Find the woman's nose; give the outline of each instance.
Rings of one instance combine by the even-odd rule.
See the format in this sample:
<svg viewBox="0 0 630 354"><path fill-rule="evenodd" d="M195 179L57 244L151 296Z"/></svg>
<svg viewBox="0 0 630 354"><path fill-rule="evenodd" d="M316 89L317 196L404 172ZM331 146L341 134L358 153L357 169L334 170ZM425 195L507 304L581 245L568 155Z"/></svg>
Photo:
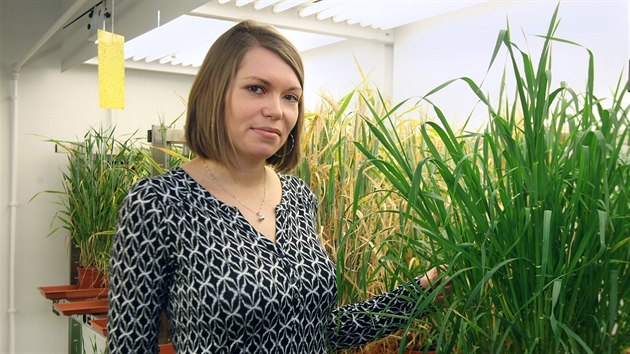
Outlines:
<svg viewBox="0 0 630 354"><path fill-rule="evenodd" d="M267 99L263 108L263 112L264 116L268 117L275 120L283 118L283 112L281 98L270 95L268 99Z"/></svg>

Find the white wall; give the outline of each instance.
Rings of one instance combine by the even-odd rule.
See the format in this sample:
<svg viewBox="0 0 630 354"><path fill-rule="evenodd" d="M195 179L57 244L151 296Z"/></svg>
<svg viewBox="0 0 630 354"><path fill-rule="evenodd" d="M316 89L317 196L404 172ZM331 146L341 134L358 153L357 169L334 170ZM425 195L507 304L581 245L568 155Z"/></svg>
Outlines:
<svg viewBox="0 0 630 354"><path fill-rule="evenodd" d="M19 155L18 174L17 271L16 325L17 329L16 353L67 353L67 319L55 316L51 311L51 303L43 298L37 290L37 286L69 284L69 264L66 239L63 233L46 239L55 210L54 198L46 194L30 202L30 198L40 191L60 188L60 169L65 166L66 156L55 152L52 144L44 141L44 137L74 140L82 135L92 126L109 123L110 111L99 108L97 70L95 66L83 65L61 73L58 47L48 47L41 50L21 71L19 82ZM8 353L7 319L8 283L8 173L9 109L8 105L9 65L19 60L61 14L60 2L40 0L36 1L0 1L2 8L2 95L0 133L2 164L0 172L2 207L0 257L0 311L0 353ZM126 70L125 110L114 111L118 134L129 133L139 129L143 133L162 116L169 122L185 109L180 97L187 97L193 76L166 74L144 71Z"/></svg>
<svg viewBox="0 0 630 354"><path fill-rule="evenodd" d="M361 70L368 84L379 88L386 96L391 97L392 93L392 58L393 50L391 45L354 39L343 41L335 44L305 52L302 56L305 64L305 106L308 111L316 109L321 94L331 95L335 98L341 98L362 83Z"/></svg>
<svg viewBox="0 0 630 354"><path fill-rule="evenodd" d="M60 188L59 169L65 167L66 157L53 151L53 145L45 142L36 135L73 140L83 135L89 127L109 123L109 112L98 108L97 79L96 67L82 66L61 74L58 69L58 61L54 56L25 67L20 77L19 180L18 200L19 205L17 256L20 279L18 286L18 336L17 341L20 352L35 352L49 347L50 340L33 341L29 331L35 327L43 329L42 333L51 333L57 330L64 330L50 313L49 304L35 290L37 286L68 284L68 263L65 238L62 233L53 238L45 238L55 211L54 198L46 195L27 204L28 199L39 191ZM118 134L127 134L139 129L143 133L153 124L157 124L160 115L169 121L182 112L184 108L177 95L186 96L193 77L133 71L126 72L126 107L124 111L115 111ZM65 348L66 341L62 339L60 349Z"/></svg>
<svg viewBox="0 0 630 354"><path fill-rule="evenodd" d="M10 127L8 119L9 114L8 102L8 74L4 60L4 56L0 54L0 64L2 69L0 71L0 118L0 197L0 240L0 353L7 352L8 334L8 281L8 269L9 261L8 257L9 241L9 209L8 205L10 200L8 187L9 183L9 167L7 162L9 159L9 143L8 134ZM5 2L0 1L0 53L6 53L5 41L3 34L7 32L6 23L4 20L5 8Z"/></svg>
<svg viewBox="0 0 630 354"><path fill-rule="evenodd" d="M483 81L500 30L505 28L508 19L513 39L523 51L529 51L536 64L543 39L533 36L546 34L557 1L495 0L466 9L395 29L394 66L394 101L423 95L448 80L466 76L478 83ZM604 97L609 97L629 59L628 0L598 1L584 1L568 0L561 2L559 12L560 24L555 37L576 42L593 51L595 61L595 94ZM552 53L552 71L553 87L558 87L559 81L565 81L575 90L584 92L588 56L583 48L555 42ZM464 83L459 81L432 98L450 120L460 122L473 110L476 99ZM506 50L502 49L483 86L484 90L496 98L503 68L506 61ZM483 108L476 113L477 125L488 117Z"/></svg>

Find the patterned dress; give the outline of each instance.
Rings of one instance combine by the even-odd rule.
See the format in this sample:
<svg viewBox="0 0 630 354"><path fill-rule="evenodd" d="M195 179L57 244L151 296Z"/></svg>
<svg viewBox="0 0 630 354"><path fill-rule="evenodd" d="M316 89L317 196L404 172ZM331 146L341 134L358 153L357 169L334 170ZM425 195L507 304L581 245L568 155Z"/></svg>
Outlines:
<svg viewBox="0 0 630 354"><path fill-rule="evenodd" d="M158 353L157 339L161 312L165 310L170 320L172 340L177 353L195 354L208 353L268 353L297 354L320 353L364 344L397 330L403 322L398 316L410 315L415 305L410 300L420 290L416 280L365 302L338 307L335 266L319 242L316 231L317 204L314 194L302 180L294 176L280 175L283 191L281 202L276 208L276 243L272 242L254 229L236 208L222 203L195 181L182 168L176 168L164 174L140 181L128 194L120 211L119 223L111 254L108 326L108 347L111 354L143 354Z"/></svg>

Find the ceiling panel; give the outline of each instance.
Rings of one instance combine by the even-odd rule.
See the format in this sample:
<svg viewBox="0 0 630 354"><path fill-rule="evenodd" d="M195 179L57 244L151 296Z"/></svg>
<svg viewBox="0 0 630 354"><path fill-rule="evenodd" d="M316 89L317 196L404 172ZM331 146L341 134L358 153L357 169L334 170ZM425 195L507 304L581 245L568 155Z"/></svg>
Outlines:
<svg viewBox="0 0 630 354"><path fill-rule="evenodd" d="M240 20L250 19L271 24L278 28L302 52L342 41L351 38L357 38L392 44L394 43L394 28L407 24L475 5L484 1L465 0L453 1L418 0L391 0L387 1L367 0L214 0L206 3L187 14L160 25L142 35L127 41L125 45L125 57L130 67L148 68L154 70L171 67L165 71L178 71L173 68L185 68L185 72L194 73L203 60L205 54L217 37Z"/></svg>

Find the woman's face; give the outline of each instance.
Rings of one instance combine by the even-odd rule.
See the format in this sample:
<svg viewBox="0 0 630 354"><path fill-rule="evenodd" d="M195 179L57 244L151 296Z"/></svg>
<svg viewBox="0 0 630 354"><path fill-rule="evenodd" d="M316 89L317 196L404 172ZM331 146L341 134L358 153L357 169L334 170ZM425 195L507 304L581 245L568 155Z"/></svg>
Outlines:
<svg viewBox="0 0 630 354"><path fill-rule="evenodd" d="M238 163L264 161L278 151L285 142L297 121L298 115L298 103L302 94L302 88L297 77L289 65L284 62L279 56L267 49L260 47L253 47L246 52L226 94L226 125L228 133L235 147Z"/></svg>

